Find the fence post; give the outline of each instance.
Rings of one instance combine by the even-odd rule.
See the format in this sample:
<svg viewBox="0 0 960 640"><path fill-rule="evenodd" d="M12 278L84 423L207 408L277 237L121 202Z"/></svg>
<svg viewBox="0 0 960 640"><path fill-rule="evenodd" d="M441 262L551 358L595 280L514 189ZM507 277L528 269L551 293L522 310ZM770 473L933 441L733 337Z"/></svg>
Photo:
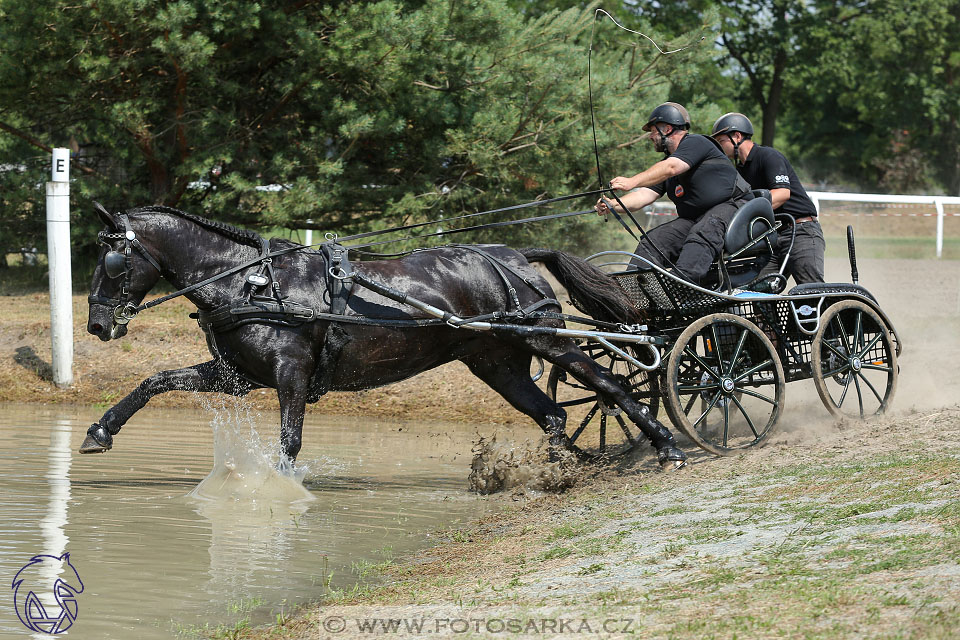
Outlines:
<svg viewBox="0 0 960 640"><path fill-rule="evenodd" d="M310 247L313 243L313 229L308 227L305 231L304 245ZM314 221L312 219L308 219L305 221L309 224L313 224Z"/></svg>
<svg viewBox="0 0 960 640"><path fill-rule="evenodd" d="M943 201L939 198L935 198L934 203L936 207L937 215L936 247L936 257L940 259L942 254L943 238L944 212Z"/></svg>
<svg viewBox="0 0 960 640"><path fill-rule="evenodd" d="M69 215L70 217L69 186L69 149L55 147L53 154L52 179L46 183L46 211L51 322L53 383L60 388L72 385L73 338L72 283Z"/></svg>

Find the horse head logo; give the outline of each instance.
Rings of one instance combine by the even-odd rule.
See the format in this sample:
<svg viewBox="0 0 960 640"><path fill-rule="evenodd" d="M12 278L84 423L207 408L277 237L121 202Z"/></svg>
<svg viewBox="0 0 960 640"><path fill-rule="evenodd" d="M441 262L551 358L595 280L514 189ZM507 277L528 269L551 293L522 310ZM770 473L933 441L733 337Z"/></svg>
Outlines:
<svg viewBox="0 0 960 640"><path fill-rule="evenodd" d="M84 587L79 575L70 562L69 552L61 556L41 555L34 556L15 576L11 587L14 591L14 601L18 617L23 624L32 631L52 635L62 633L71 627L78 615L78 606L76 596L82 592ZM38 594L51 594L59 607L59 611L47 611Z"/></svg>

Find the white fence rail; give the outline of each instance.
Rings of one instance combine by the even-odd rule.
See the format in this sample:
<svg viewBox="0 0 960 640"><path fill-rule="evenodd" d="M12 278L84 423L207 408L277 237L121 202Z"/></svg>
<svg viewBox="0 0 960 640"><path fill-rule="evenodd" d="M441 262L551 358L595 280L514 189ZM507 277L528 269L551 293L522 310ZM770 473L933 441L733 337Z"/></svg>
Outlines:
<svg viewBox="0 0 960 640"><path fill-rule="evenodd" d="M931 205L935 206L937 220L936 231L936 255L939 259L942 255L943 241L943 225L945 216L944 205L960 205L960 197L938 196L921 196L877 194L862 194L829 192L807 191L813 201L819 213L821 209L820 202L825 201L839 201L880 204L919 204Z"/></svg>
<svg viewBox="0 0 960 640"><path fill-rule="evenodd" d="M901 206L906 205L925 205L932 206L934 210L929 213L910 213L901 215L924 217L936 217L936 257L942 257L944 230L944 220L946 216L960 217L960 213L945 213L944 206L960 207L960 197L942 196L926 196L883 194L871 194L807 191L821 216L828 217L835 215L898 216L902 214L878 214L874 213L860 214L835 214L828 211L822 211L821 202L848 202L881 205ZM654 226L660 222L655 217L662 216L676 216L675 206L669 200L661 199L646 209L649 223Z"/></svg>

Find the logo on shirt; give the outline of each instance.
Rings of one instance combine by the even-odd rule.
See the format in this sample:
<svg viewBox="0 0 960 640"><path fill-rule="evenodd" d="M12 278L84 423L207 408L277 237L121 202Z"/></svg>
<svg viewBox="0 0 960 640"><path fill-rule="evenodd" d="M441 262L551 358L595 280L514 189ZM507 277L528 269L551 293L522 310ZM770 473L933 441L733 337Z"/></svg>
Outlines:
<svg viewBox="0 0 960 640"><path fill-rule="evenodd" d="M778 183L789 183L789 176L785 174L775 175L775 182Z"/></svg>
<svg viewBox="0 0 960 640"><path fill-rule="evenodd" d="M678 184L675 188L675 196L679 198L680 197L684 196L684 191L683 186Z"/></svg>

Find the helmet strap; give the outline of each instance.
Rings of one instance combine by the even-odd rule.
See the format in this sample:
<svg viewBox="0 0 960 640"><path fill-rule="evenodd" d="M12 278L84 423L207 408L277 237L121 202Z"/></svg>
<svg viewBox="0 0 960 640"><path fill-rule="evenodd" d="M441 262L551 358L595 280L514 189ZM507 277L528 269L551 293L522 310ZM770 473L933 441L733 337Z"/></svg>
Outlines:
<svg viewBox="0 0 960 640"><path fill-rule="evenodd" d="M669 137L679 128L673 124L667 123L670 128L666 134L662 133L658 127L654 126L654 130L656 131L659 136L659 142L663 149L663 153L665 157L669 157L671 153L668 148L666 142Z"/></svg>
<svg viewBox="0 0 960 640"><path fill-rule="evenodd" d="M732 133L728 133L727 136L733 146L734 154L734 159L737 166L741 166L744 164L741 160L739 152L739 147L742 143L742 139L740 142L735 141Z"/></svg>

